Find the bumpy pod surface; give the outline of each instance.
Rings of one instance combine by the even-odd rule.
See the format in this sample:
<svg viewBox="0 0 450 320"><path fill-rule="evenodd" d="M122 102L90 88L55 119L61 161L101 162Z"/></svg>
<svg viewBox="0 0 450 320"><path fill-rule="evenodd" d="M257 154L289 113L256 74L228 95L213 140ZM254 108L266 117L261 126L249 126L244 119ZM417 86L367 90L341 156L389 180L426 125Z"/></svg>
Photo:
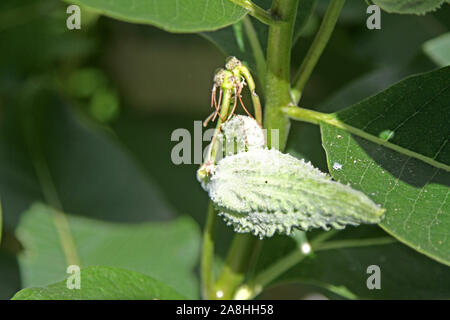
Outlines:
<svg viewBox="0 0 450 320"><path fill-rule="evenodd" d="M371 201L366 195L348 186L332 180L330 176L313 167L311 164L275 150L266 149L264 133L255 120L245 116L235 116L221 126L220 143L225 146L225 158L219 160L217 164L211 163L202 166L199 170L198 178L218 211L228 224L234 226L234 231L242 233L252 233L260 237L272 237L276 232L289 235L295 227L304 230L321 227L326 230L332 227L341 229L348 225L358 225L362 223L379 223L383 216L384 210Z"/></svg>
<svg viewBox="0 0 450 320"><path fill-rule="evenodd" d="M255 120L247 116L236 115L231 119L223 124L222 123L221 130L222 132L219 137L225 152L223 153L227 156L255 149L262 149L266 146L264 133Z"/></svg>
<svg viewBox="0 0 450 320"><path fill-rule="evenodd" d="M341 230L346 225L357 225L363 223L379 223L385 210L378 206L362 193L338 182L332 180L330 176L318 170L308 163L276 150L260 149L253 149L248 151L229 156L219 161L205 188L217 209L229 225L233 225L236 232L251 233L261 237L270 237L276 232L289 235L295 227L304 230L321 227L328 231L330 226Z"/></svg>

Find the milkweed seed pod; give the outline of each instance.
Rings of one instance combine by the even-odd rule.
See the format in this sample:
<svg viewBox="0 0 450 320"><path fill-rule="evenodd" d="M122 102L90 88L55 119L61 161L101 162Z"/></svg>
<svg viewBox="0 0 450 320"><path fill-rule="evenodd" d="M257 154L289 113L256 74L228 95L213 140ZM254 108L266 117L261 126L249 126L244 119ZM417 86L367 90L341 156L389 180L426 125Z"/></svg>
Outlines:
<svg viewBox="0 0 450 320"><path fill-rule="evenodd" d="M286 154L259 146L254 146L242 152L227 156L220 160L202 184L219 213L229 225L234 226L234 231L242 233L252 233L260 237L272 237L274 233L289 234L296 228L307 231L312 228L322 228L327 230L331 227L341 229L348 225L358 225L362 223L378 223L382 218L384 211L361 192L355 190L348 186L332 180L330 176L315 168L310 164ZM233 130L224 130L225 139L229 139L239 131Z"/></svg>

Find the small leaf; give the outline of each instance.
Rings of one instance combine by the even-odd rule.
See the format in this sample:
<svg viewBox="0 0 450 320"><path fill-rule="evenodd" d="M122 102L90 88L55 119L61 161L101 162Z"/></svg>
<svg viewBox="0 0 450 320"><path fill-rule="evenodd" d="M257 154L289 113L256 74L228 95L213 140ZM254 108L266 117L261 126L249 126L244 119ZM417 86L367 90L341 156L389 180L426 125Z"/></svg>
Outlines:
<svg viewBox="0 0 450 320"><path fill-rule="evenodd" d="M126 0L119 0L115 1L105 0L67 0L69 3L78 4L110 17L129 22L138 23L150 24L171 32L195 32L213 30L227 26L236 22L243 18L247 12L242 8L227 0L216 0L212 1L198 0L136 0L132 1Z"/></svg>
<svg viewBox="0 0 450 320"><path fill-rule="evenodd" d="M260 149L254 149L231 156L226 157L220 161L206 186L209 196L220 213L228 223L233 225L236 232L250 232L261 237L271 237L276 232L290 234L293 228L299 228L305 230L321 227L328 230L328 226L340 229L348 224L355 225L362 223L375 223L379 222L384 211L362 193L354 190L350 187L331 180L331 178L309 164L276 150Z"/></svg>
<svg viewBox="0 0 450 320"><path fill-rule="evenodd" d="M450 65L450 31L438 37L433 39L432 39L424 43L423 48L424 51L437 65L442 67Z"/></svg>
<svg viewBox="0 0 450 320"><path fill-rule="evenodd" d="M439 8L447 1L445 0L428 0L424 1L410 0L372 0L373 3L381 8L387 12L391 13L408 14L413 14L422 15L428 12L437 10Z"/></svg>
<svg viewBox="0 0 450 320"><path fill-rule="evenodd" d="M179 300L186 299L170 287L163 283L143 274L136 272L117 268L101 266L95 266L80 270L80 289L68 289L66 280L40 288L27 288L20 291L11 299L15 300L145 300L155 299L160 300Z"/></svg>

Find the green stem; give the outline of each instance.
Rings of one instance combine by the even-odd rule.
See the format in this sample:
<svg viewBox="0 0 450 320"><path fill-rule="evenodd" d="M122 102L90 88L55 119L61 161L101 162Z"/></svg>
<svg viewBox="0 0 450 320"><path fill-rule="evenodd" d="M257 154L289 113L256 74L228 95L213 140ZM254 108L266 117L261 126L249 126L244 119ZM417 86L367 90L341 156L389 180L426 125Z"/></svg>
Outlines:
<svg viewBox="0 0 450 320"><path fill-rule="evenodd" d="M298 4L298 0L275 0L271 9L274 15L279 17L280 23L269 27L267 55L266 94L265 116L264 123L267 130L268 146L277 145L281 151L284 149L290 125L289 119L283 113L281 108L292 103L290 92L290 72L291 50L293 31ZM271 140L272 129L278 130L278 143L274 144Z"/></svg>
<svg viewBox="0 0 450 320"><path fill-rule="evenodd" d="M347 124L339 120L335 114L328 114L302 108L298 107L283 107L283 112L292 119L317 124L324 123L346 131L354 135L365 139L411 157L418 159L435 167L449 171L450 171L450 166L436 161L433 159L412 151L368 133L362 130Z"/></svg>
<svg viewBox="0 0 450 320"><path fill-rule="evenodd" d="M227 88L225 87L223 92L222 101L220 109L221 109L220 114L215 131L215 132L211 141L211 151L208 160L213 161L215 161L217 154L218 149L217 138L220 132L220 127L225 120L228 116L232 94L231 88ZM223 121L221 120L224 119Z"/></svg>
<svg viewBox="0 0 450 320"><path fill-rule="evenodd" d="M398 241L391 237L382 237L380 238L358 239L329 241L317 245L315 251L329 250L334 249L352 248L359 247L370 246L390 244Z"/></svg>
<svg viewBox="0 0 450 320"><path fill-rule="evenodd" d="M299 0L274 0L271 13L279 18L279 23L269 25L269 31L267 55L266 90L265 126L268 130L268 146L277 145L280 149L284 148L289 128L289 119L283 112L281 108L291 103L290 88L290 64L293 29ZM222 271L216 284L216 291L222 298L229 299L235 296L237 287L241 284L251 265L251 260L256 256L251 254L262 242L252 235L246 234L238 234L235 237L229 251ZM271 129L278 130L279 143L272 143L270 136L272 132Z"/></svg>
<svg viewBox="0 0 450 320"><path fill-rule="evenodd" d="M259 125L262 127L262 108L260 100L258 95L256 92L256 86L252 76L251 75L249 70L244 66L240 67L240 72L247 82L248 87L251 93L251 97L255 113L255 118Z"/></svg>
<svg viewBox="0 0 450 320"><path fill-rule="evenodd" d="M216 220L217 217L214 208L213 204L210 200L207 214L207 218L203 235L202 253L201 262L201 268L202 296L206 299L215 299L214 288L214 276L213 272L214 260L214 240ZM226 79L224 86L224 91L221 106L220 116L218 120L214 135L211 142L211 150L207 161L215 161L218 146L217 141L217 137L220 131L220 127L223 122L222 119L226 119L229 112L232 93Z"/></svg>
<svg viewBox="0 0 450 320"><path fill-rule="evenodd" d="M267 68L265 58L264 52L262 48L256 32L250 18L246 16L243 20L243 23L245 30L247 36L251 47L253 55L255 59L258 77L263 88L265 84L266 68Z"/></svg>
<svg viewBox="0 0 450 320"><path fill-rule="evenodd" d="M249 296L252 298L258 295L264 287L271 283L271 282L290 269L302 261L302 260L311 253L306 253L301 250L295 250L269 267L256 276L249 284L246 288L249 292ZM325 233L311 241L312 252L315 252L325 250L358 247L377 245L383 245L397 242L394 238L390 237L350 240L324 241L336 234L336 229Z"/></svg>
<svg viewBox="0 0 450 320"><path fill-rule="evenodd" d="M297 249L286 256L279 260L268 268L256 276L253 281L248 284L248 290L251 292L249 297L253 298L260 294L264 287L271 283L275 279L288 270L303 260L308 254L304 254L301 250Z"/></svg>
<svg viewBox="0 0 450 320"><path fill-rule="evenodd" d="M263 23L269 25L275 24L277 22L276 21L271 14L251 1L249 0L230 0L230 1L239 6L247 10L249 14L257 19Z"/></svg>
<svg viewBox="0 0 450 320"><path fill-rule="evenodd" d="M205 227L203 235L202 254L201 263L201 272L202 294L203 298L206 299L212 298L214 290L214 276L213 272L214 252L214 238L216 222L216 214L212 202L210 202L208 207L207 218Z"/></svg>
<svg viewBox="0 0 450 320"><path fill-rule="evenodd" d="M252 260L255 258L254 251L257 250L258 243L263 242L251 234L237 234L234 238L230 248L223 268L215 286L216 298L221 299L233 299L237 287L241 284L245 277L248 270L252 263Z"/></svg>
<svg viewBox="0 0 450 320"><path fill-rule="evenodd" d="M311 75L311 74L328 42L334 29L342 8L346 0L331 0L318 32L301 65L294 79L292 94L297 103L299 101L304 88Z"/></svg>

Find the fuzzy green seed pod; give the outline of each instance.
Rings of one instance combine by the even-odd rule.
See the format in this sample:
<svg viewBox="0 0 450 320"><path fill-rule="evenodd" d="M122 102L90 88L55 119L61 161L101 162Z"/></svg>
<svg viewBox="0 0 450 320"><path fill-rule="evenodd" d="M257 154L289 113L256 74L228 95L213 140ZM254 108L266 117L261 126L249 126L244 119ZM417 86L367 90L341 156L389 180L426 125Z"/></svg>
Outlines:
<svg viewBox="0 0 450 320"><path fill-rule="evenodd" d="M283 234L290 234L295 227L304 230L321 227L327 231L330 226L340 230L347 225L358 225L362 223L378 223L382 218L384 211L361 192L355 190L348 186L332 180L331 177L315 168L310 164L276 150L260 149L254 149L249 151L226 157L220 160L208 182L204 186L219 213L229 225L233 225L236 232L246 233L250 232L260 237L271 237L276 232Z"/></svg>
<svg viewBox="0 0 450 320"><path fill-rule="evenodd" d="M322 228L327 230L331 227L341 229L348 225L358 225L364 223L378 223L382 218L385 210L381 208L364 194L348 186L332 180L330 176L313 167L311 164L275 150L266 149L263 131L253 118L243 116L236 116L221 125L221 133L218 140L235 147L233 151L226 150L224 158L215 163L211 161L202 165L197 174L197 178L211 199L219 213L229 225L233 225L236 232L251 233L260 237L271 237L276 233L289 234L296 228L306 231L313 228Z"/></svg>

